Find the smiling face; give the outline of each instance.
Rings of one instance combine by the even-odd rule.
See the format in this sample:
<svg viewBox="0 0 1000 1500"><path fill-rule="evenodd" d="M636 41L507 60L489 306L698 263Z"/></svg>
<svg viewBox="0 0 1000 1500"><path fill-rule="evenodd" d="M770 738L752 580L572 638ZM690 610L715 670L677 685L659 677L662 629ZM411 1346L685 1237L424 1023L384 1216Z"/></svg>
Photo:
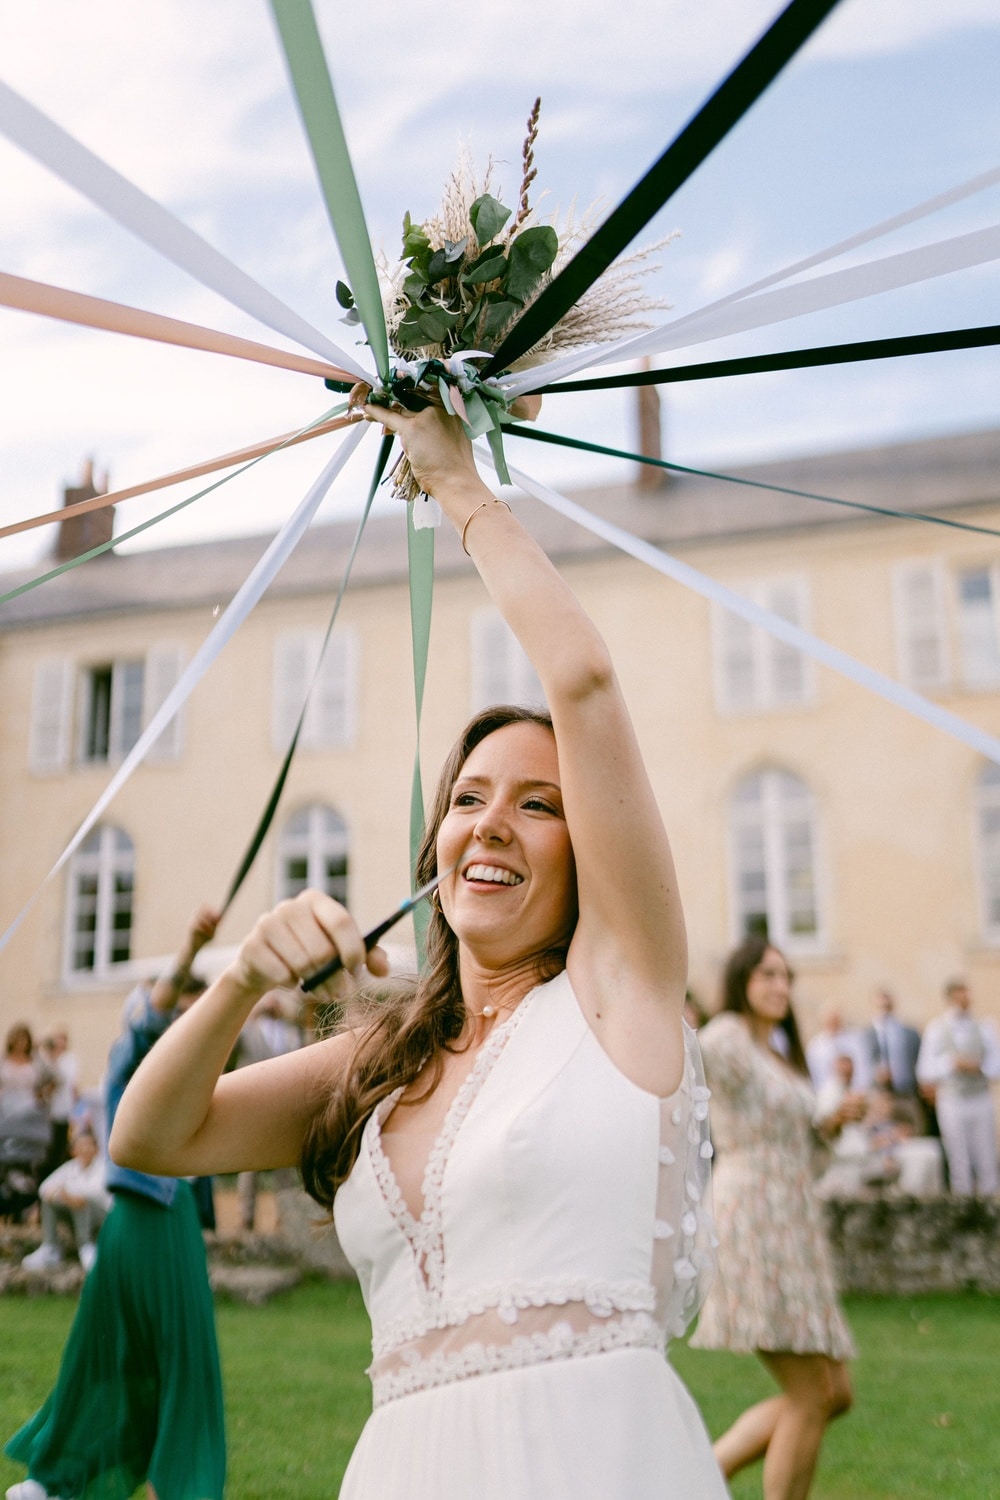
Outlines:
<svg viewBox="0 0 1000 1500"><path fill-rule="evenodd" d="M490 964L508 964L568 944L577 916L574 860L562 805L555 737L546 727L531 722L508 724L488 735L470 752L452 788L448 809L437 833L437 858L439 870L462 860L462 872L444 881L440 889L443 913L459 940Z"/></svg>
<svg viewBox="0 0 1000 1500"><path fill-rule="evenodd" d="M766 948L759 963L749 974L746 985L746 999L749 1012L762 1020L777 1023L783 1020L788 1012L790 1001L790 976L787 964L780 952L772 948Z"/></svg>

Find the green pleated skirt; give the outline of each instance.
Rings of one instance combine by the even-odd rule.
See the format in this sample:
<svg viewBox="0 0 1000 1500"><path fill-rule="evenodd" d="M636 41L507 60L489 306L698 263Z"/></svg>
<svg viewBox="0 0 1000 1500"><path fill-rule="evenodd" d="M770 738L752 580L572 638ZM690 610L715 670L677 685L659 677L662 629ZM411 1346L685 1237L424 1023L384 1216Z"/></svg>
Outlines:
<svg viewBox="0 0 1000 1500"><path fill-rule="evenodd" d="M187 1183L179 1183L175 1202L168 1208L135 1193L121 1192L100 1231L96 1263L85 1280L55 1386L42 1408L7 1442L5 1453L28 1467L28 1474L61 1500L129 1500L138 1486L148 1479L160 1500L222 1500L225 1476L225 1442L222 1392L212 1297L208 1281L204 1244L192 1192Z"/></svg>

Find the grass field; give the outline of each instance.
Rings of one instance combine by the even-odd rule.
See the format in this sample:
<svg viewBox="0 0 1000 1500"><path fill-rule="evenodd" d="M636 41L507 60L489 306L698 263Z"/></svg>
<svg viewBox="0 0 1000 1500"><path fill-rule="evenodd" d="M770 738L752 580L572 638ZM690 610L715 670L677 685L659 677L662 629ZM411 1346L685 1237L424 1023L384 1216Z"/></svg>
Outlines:
<svg viewBox="0 0 1000 1500"><path fill-rule="evenodd" d="M847 1309L861 1352L854 1370L857 1400L854 1411L828 1432L813 1500L1000 1500L1000 1300L971 1297L904 1299L848 1299ZM229 1494L233 1500L332 1500L369 1405L367 1322L354 1284L312 1283L259 1308L223 1303L218 1311L229 1428ZM52 1382L75 1305L69 1298L45 1297L0 1301L0 1434L7 1437L44 1398ZM770 1381L754 1360L675 1347L673 1359L715 1434L751 1401L771 1392ZM758 1468L735 1480L734 1500L760 1495ZM0 1492L24 1471L0 1456Z"/></svg>

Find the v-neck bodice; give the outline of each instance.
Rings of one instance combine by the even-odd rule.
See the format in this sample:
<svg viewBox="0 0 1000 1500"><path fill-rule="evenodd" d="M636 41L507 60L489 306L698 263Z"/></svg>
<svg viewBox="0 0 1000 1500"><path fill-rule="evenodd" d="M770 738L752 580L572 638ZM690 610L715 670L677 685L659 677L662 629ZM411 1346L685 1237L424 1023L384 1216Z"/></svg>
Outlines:
<svg viewBox="0 0 1000 1500"><path fill-rule="evenodd" d="M395 1090L376 1108L366 1128L365 1139L374 1172L389 1210L409 1243L422 1276L429 1287L441 1266L443 1251L443 1226L440 1200L445 1171L460 1130L484 1083L537 993L537 989L529 992L508 1019L495 1027L481 1046L474 1062L449 1105L440 1128L430 1148L422 1176L419 1214L407 1200L384 1145L382 1126L399 1102L404 1088Z"/></svg>
<svg viewBox="0 0 1000 1500"><path fill-rule="evenodd" d="M358 1275L373 1324L375 1403L474 1373L622 1347L662 1347L666 1334L680 1332L698 1304L709 1268L707 1096L692 1043L681 1087L664 1101L633 1085L610 1061L587 1024L565 973L532 992L486 1042L450 1106L426 1164L420 1217L407 1206L381 1143L381 1124L396 1102L389 1096L367 1121L359 1157L333 1206L338 1236Z"/></svg>

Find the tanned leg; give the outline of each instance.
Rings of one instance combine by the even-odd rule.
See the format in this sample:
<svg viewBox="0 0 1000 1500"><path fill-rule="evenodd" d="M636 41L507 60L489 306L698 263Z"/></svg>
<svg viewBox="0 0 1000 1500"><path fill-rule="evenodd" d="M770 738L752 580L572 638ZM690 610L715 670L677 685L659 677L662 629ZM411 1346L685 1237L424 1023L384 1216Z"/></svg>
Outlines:
<svg viewBox="0 0 1000 1500"><path fill-rule="evenodd" d="M763 1500L807 1500L825 1429L829 1421L848 1410L853 1400L846 1366L823 1355L801 1355L760 1351L760 1358L782 1388L783 1395L764 1459L763 1482Z"/></svg>
<svg viewBox="0 0 1000 1500"><path fill-rule="evenodd" d="M714 1445L715 1456L725 1477L729 1479L740 1470L763 1456L771 1440L785 1400L784 1396L776 1396L760 1402L743 1412L726 1432L719 1437Z"/></svg>

